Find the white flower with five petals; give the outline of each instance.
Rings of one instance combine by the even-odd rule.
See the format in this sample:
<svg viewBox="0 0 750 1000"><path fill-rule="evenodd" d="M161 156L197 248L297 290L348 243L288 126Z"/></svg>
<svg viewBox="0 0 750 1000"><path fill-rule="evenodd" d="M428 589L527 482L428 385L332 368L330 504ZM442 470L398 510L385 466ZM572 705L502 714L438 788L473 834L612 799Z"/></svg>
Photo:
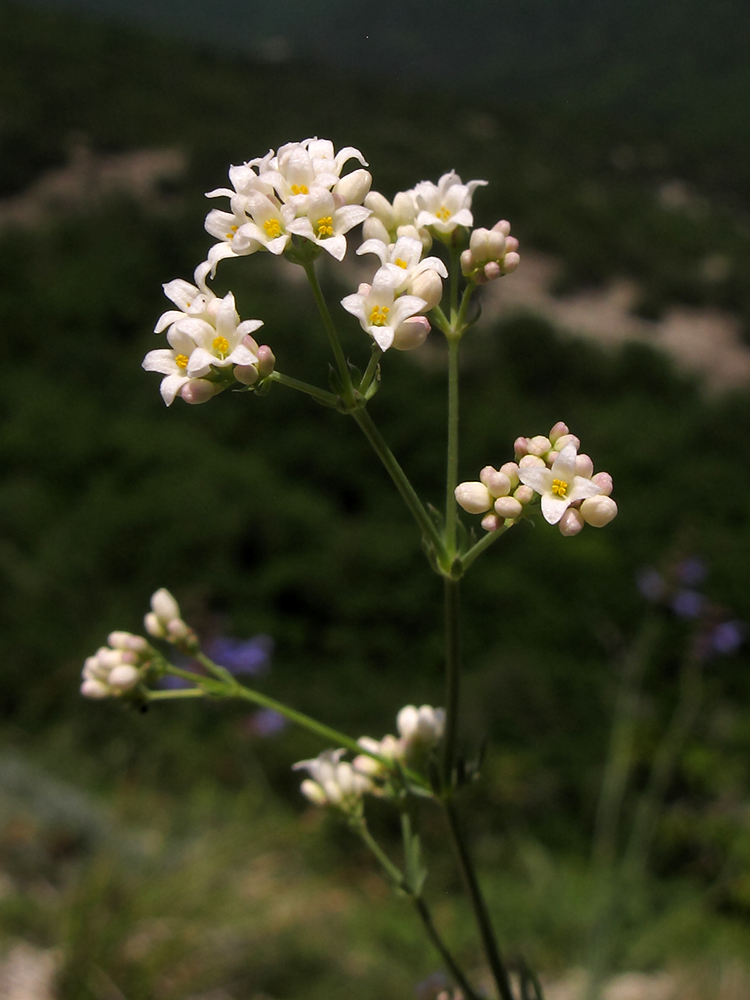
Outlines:
<svg viewBox="0 0 750 1000"><path fill-rule="evenodd" d="M412 317L424 310L427 304L425 300L416 296L406 295L396 297L393 285L391 274L380 268L374 277L372 287L366 284L360 285L359 291L342 299L341 304L345 310L358 318L363 329L373 338L383 352L393 345L395 336L402 325Z"/></svg>

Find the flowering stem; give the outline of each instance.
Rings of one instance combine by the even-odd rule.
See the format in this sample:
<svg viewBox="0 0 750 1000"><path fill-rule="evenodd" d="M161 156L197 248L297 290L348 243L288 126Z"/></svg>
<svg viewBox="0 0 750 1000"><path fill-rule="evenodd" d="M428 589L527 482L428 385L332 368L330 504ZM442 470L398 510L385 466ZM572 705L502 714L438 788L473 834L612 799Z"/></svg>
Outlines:
<svg viewBox="0 0 750 1000"><path fill-rule="evenodd" d="M198 687L193 688L148 690L147 694L148 700L163 700L179 698L200 697L205 697L206 691Z"/></svg>
<svg viewBox="0 0 750 1000"><path fill-rule="evenodd" d="M303 266L314 295L316 303L324 324L337 364L345 398L348 403L353 403L353 388L347 362L334 324L316 274L313 261L306 261Z"/></svg>
<svg viewBox="0 0 750 1000"><path fill-rule="evenodd" d="M383 353L377 345L373 344L371 356L359 387L359 392L366 398L368 398L368 391L377 374L379 362Z"/></svg>
<svg viewBox="0 0 750 1000"><path fill-rule="evenodd" d="M448 337L449 358L448 379L448 416L447 449L445 535L447 552L450 560L455 556L457 512L456 507L455 491L458 481L458 429L459 419L458 338Z"/></svg>
<svg viewBox="0 0 750 1000"><path fill-rule="evenodd" d="M315 386L289 376L285 375L278 371L275 371L270 374L269 379L283 385L304 393L314 398L323 404L332 408L338 408L338 399L334 394Z"/></svg>
<svg viewBox="0 0 750 1000"><path fill-rule="evenodd" d="M477 557L495 541L505 533L515 522L511 521L510 523L505 522L493 531L488 532L465 553L461 558L461 564L464 571L467 570Z"/></svg>
<svg viewBox="0 0 750 1000"><path fill-rule="evenodd" d="M377 859L392 882L395 888L409 896L422 922L428 937L443 959L452 976L464 992L466 1000L480 1000L472 989L460 968L442 939L434 924L428 907L419 891L410 884L406 876L388 857L372 836L363 817L351 821L352 826Z"/></svg>
<svg viewBox="0 0 750 1000"><path fill-rule="evenodd" d="M473 864L463 837L453 802L448 795L442 802L460 868L470 899L482 940L484 951L502 1000L514 1000L508 976L498 947L485 901L474 870Z"/></svg>
<svg viewBox="0 0 750 1000"><path fill-rule="evenodd" d="M430 541L438 555L444 553L444 543L436 527L430 518L406 475L372 420L366 409L362 407L351 411L351 415L356 421L392 479L406 505L416 521L424 537Z"/></svg>
<svg viewBox="0 0 750 1000"><path fill-rule="evenodd" d="M445 700L446 716L442 763L442 781L444 793L449 795L453 781L453 772L457 737L460 688L460 614L459 591L460 581L444 578L445 636L445 656L446 662L445 685Z"/></svg>

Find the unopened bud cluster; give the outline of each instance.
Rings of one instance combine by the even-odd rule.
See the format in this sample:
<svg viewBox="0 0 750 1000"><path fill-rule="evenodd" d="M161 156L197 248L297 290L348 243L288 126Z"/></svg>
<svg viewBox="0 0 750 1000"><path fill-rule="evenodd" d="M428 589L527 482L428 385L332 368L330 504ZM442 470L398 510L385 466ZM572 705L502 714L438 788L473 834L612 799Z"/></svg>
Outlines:
<svg viewBox="0 0 750 1000"><path fill-rule="evenodd" d="M587 454L578 454L580 443L563 422L557 422L547 436L520 437L514 442L515 461L506 463L498 469L488 465L481 471L479 481L460 483L455 492L457 503L470 514L484 514L481 524L486 531L494 531L504 524L513 523L523 515L524 509L538 493L541 498L542 513L548 523L557 524L564 537L578 534L586 524L599 528L610 522L617 514L617 505L610 495L613 487L611 476L605 472L594 473L593 460Z"/></svg>
<svg viewBox="0 0 750 1000"><path fill-rule="evenodd" d="M197 639L195 633L182 618L179 606L172 594L164 588L160 588L151 597L151 611L144 616L144 626L147 632L154 637L165 640L187 651L191 651L197 648Z"/></svg>
<svg viewBox="0 0 750 1000"><path fill-rule="evenodd" d="M480 285L514 271L520 263L520 257L518 253L518 240L510 235L510 223L503 220L495 224L492 229L476 228L471 232L469 248L463 251L460 258L462 272L465 277Z"/></svg>
<svg viewBox="0 0 750 1000"><path fill-rule="evenodd" d="M365 794L373 794L381 797L396 793L388 780L402 768L420 766L443 737L445 722L445 710L425 705L419 707L408 705L401 709L396 720L398 737L388 734L379 741L365 735L357 741L366 753L356 756L351 763L340 760L346 750L325 750L317 758L299 762L292 767L296 770L305 768L311 776L301 784L301 791L313 804L332 807L351 815L358 815L362 808L362 799Z"/></svg>
<svg viewBox="0 0 750 1000"><path fill-rule="evenodd" d="M115 631L108 636L108 645L102 647L85 661L82 673L81 693L88 698L99 699L122 695L136 687L144 677L154 653L154 651L143 637L122 631Z"/></svg>

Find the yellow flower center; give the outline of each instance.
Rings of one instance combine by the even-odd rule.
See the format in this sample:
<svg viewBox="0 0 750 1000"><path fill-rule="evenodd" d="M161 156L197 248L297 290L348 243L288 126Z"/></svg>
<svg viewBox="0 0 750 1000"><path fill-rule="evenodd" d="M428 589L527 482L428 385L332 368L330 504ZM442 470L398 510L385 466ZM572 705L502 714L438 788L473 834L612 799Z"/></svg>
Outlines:
<svg viewBox="0 0 750 1000"><path fill-rule="evenodd" d="M370 316L370 325L379 327L387 325L387 317L390 310L388 306L379 306L375 305L371 311Z"/></svg>
<svg viewBox="0 0 750 1000"><path fill-rule="evenodd" d="M553 479L551 492L556 495L562 498L566 498L568 487L568 483L559 479Z"/></svg>
<svg viewBox="0 0 750 1000"><path fill-rule="evenodd" d="M214 339L212 344L213 350L223 358L229 350L229 341L224 337L220 335Z"/></svg>
<svg viewBox="0 0 750 1000"><path fill-rule="evenodd" d="M234 237L238 229L238 225L233 225L230 230L230 231L225 234L226 238L231 241Z"/></svg>
<svg viewBox="0 0 750 1000"><path fill-rule="evenodd" d="M186 369L188 364L188 358L185 354L180 354L175 356L175 364L181 369Z"/></svg>
<svg viewBox="0 0 750 1000"><path fill-rule="evenodd" d="M448 220L451 214L449 210L443 205L442 205L439 210L435 213L437 218L444 222Z"/></svg>
<svg viewBox="0 0 750 1000"><path fill-rule="evenodd" d="M401 258L397 258L394 262L395 265L403 269L407 269L408 267L407 263L403 260Z"/></svg>
<svg viewBox="0 0 750 1000"><path fill-rule="evenodd" d="M333 232L332 217L321 217L317 223L317 230L318 238L322 239L333 236Z"/></svg>
<svg viewBox="0 0 750 1000"><path fill-rule="evenodd" d="M293 194L296 195L302 194L306 196L309 192L308 188L305 184L301 185L293 184L291 188Z"/></svg>
<svg viewBox="0 0 750 1000"><path fill-rule="evenodd" d="M278 219L272 218L263 223L263 227L269 239L275 239L281 235L281 227Z"/></svg>

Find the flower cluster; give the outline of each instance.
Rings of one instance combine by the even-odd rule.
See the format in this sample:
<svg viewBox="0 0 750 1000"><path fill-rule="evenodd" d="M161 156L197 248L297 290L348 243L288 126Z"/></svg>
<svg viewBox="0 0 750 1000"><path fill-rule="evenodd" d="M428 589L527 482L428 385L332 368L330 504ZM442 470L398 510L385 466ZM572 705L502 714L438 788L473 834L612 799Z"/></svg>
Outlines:
<svg viewBox="0 0 750 1000"><path fill-rule="evenodd" d="M150 664L154 651L143 637L122 631L116 631L109 634L107 646L100 647L96 654L88 657L85 661L82 673L81 693L86 697L96 699L122 695L136 687L143 678Z"/></svg>
<svg viewBox="0 0 750 1000"><path fill-rule="evenodd" d="M410 350L421 345L429 334L430 324L424 315L417 315L436 307L442 296L442 279L447 277L447 268L438 257L433 256L422 259L423 244L416 237L401 235L392 243L388 244L377 238L367 239L358 249L357 254L375 253L382 263L370 284L361 283L356 293L345 297L341 303L345 310L358 318L362 327L383 352L392 346L398 350Z"/></svg>
<svg viewBox="0 0 750 1000"><path fill-rule="evenodd" d="M165 294L178 308L163 313L155 327L156 334L166 330L170 348L150 351L142 362L143 369L164 374L160 390L166 404L170 406L178 394L187 403L203 403L235 381L250 386L267 377L274 370L275 358L268 345L259 346L251 335L264 324L259 320L240 321L231 291L221 299L206 285L209 263L204 261L195 271L195 286L179 278L163 285Z"/></svg>
<svg viewBox="0 0 750 1000"><path fill-rule="evenodd" d="M338 261L342 260L347 250L346 232L369 217L372 211L361 204L371 185L371 175L365 169L357 169L341 177L342 168L352 158L367 166L360 151L348 146L335 154L333 143L326 139L310 138L299 142L288 143L275 152L271 150L264 156L230 168L229 175L233 189L221 188L207 193L207 197L227 196L230 200L230 211L211 210L206 218L205 229L219 241L209 252L208 260L213 274L219 259L250 254L262 249L279 256L287 249L293 236L298 236L325 250Z"/></svg>
<svg viewBox="0 0 750 1000"><path fill-rule="evenodd" d="M514 271L520 263L520 257L517 252L518 240L510 235L510 223L502 219L489 230L478 227L472 231L468 249L462 252L460 260L463 275L477 284L483 284Z"/></svg>
<svg viewBox="0 0 750 1000"><path fill-rule="evenodd" d="M365 736L357 741L366 753L357 756L351 763L340 760L346 750L325 750L315 759L299 762L293 766L295 770L305 768L312 777L302 782L301 792L315 804L334 807L350 814L361 810L361 798L368 793L382 796L390 793L389 778L405 766L419 767L444 736L445 710L425 705L419 707L408 705L399 711L397 718L398 737L388 734L381 741Z"/></svg>
<svg viewBox="0 0 750 1000"><path fill-rule="evenodd" d="M519 437L514 444L516 461L506 463L498 470L491 466L483 468L478 482L463 482L455 489L457 503L470 514L483 514L482 527L488 531L495 531L504 523L516 521L536 494L540 495L542 514L549 524L557 524L563 536L577 535L586 524L599 528L610 522L617 514L617 505L611 497L612 479L607 472L594 473L593 461L587 454L578 454L580 442L561 421L550 430L549 436L539 435L531 438Z"/></svg>
<svg viewBox="0 0 750 1000"><path fill-rule="evenodd" d="M182 618L179 606L172 594L164 588L160 588L151 597L151 611L144 616L144 627L149 634L156 638L163 639L179 647L189 649L197 645L196 635Z"/></svg>

